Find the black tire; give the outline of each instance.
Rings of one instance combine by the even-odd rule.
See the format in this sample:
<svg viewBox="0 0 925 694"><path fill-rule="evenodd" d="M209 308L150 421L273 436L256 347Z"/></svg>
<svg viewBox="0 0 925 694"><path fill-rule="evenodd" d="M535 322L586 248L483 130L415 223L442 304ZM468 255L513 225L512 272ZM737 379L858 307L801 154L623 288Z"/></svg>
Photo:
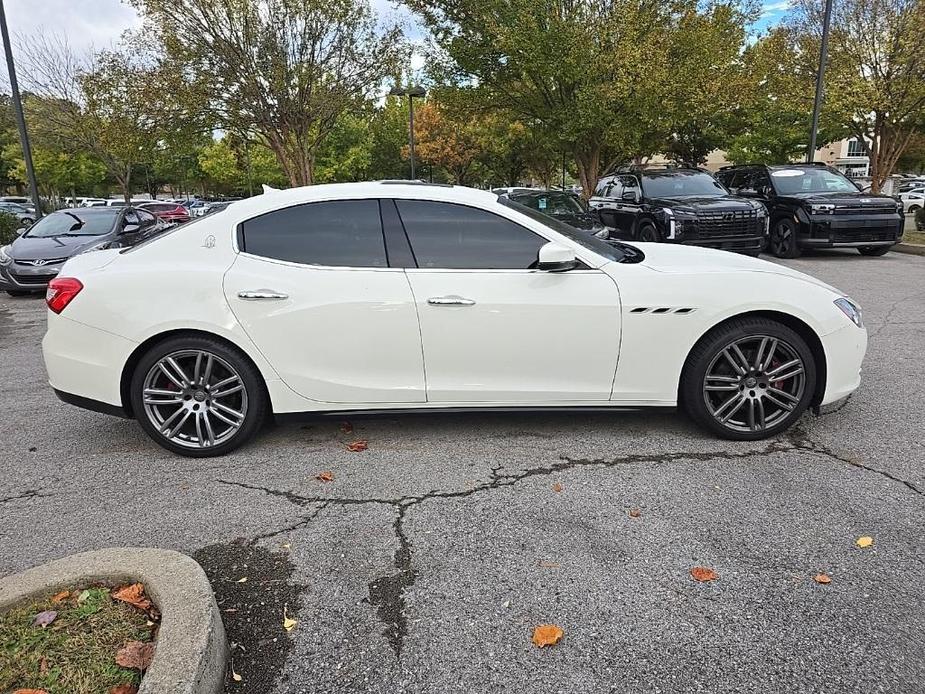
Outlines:
<svg viewBox="0 0 925 694"><path fill-rule="evenodd" d="M656 227L650 222L643 222L637 230L636 236L636 240L640 242L660 242L662 239Z"/></svg>
<svg viewBox="0 0 925 694"><path fill-rule="evenodd" d="M723 438L735 440L757 440L774 436L786 430L798 420L809 405L815 391L817 370L812 352L804 339L792 329L772 320L760 318L741 318L728 321L716 327L701 338L691 351L685 364L679 389L679 405L697 424ZM726 398L723 394L708 392L707 379L708 370L723 359L724 350L737 341L750 338L760 342L765 337L778 340L783 354L785 349L802 360L802 390L790 395L793 401L781 401L794 408L788 411L769 402L766 397L778 397L776 388L781 381L766 382L762 386L760 377L755 379L756 385L746 386L736 383L728 394L729 398L744 398L743 406L753 407L751 402L758 392L758 399L763 401L761 419L773 406L775 419L766 427L759 430L744 430L735 428L735 422L721 423L715 414L724 408L722 404L712 411L708 402L712 398ZM781 368L786 365L769 360L769 368ZM749 373L741 375L721 376L713 378L747 378ZM748 360L757 358L757 354L745 353Z"/></svg>
<svg viewBox="0 0 925 694"><path fill-rule="evenodd" d="M920 206L916 205L911 205L909 208L908 213L914 216L919 209L921 209Z"/></svg>
<svg viewBox="0 0 925 694"><path fill-rule="evenodd" d="M267 418L269 405L264 383L258 370L240 350L219 340L203 336L179 336L156 344L141 358L135 369L130 386L130 400L134 415L145 432L160 446L179 455L198 458L224 455L247 443L258 433ZM184 403L175 404L173 400L146 410L143 393L147 379L159 377L157 364L168 357L182 355L175 358L185 373L190 373L189 361L184 369L182 359L193 359L192 352L211 356L215 366L207 370L212 382L206 381L206 385L191 386L199 392L187 397L176 380L173 387L166 381L168 389L176 391L177 400L182 399ZM239 395L218 396L238 399L238 405L231 404L233 409L239 408L243 415L241 424L229 423L227 416L214 409L212 398L219 392L213 389L212 395L205 394L222 380L227 380L230 373L239 379L231 384L235 389L240 384ZM151 419L163 416L162 426L173 406L181 410L196 406L197 412L179 415L186 422L191 414L197 416L182 428L175 438L168 437ZM193 433L199 434L199 441L211 439L213 433L226 428L226 437L216 436L213 445L195 444L192 440ZM211 413L212 418L208 428L209 435L201 435L199 416L208 421ZM231 431L231 425L237 426L236 431ZM224 420L215 419L224 415Z"/></svg>
<svg viewBox="0 0 925 694"><path fill-rule="evenodd" d="M883 256L891 250L891 246L864 246L858 248L858 252L863 256L874 257Z"/></svg>
<svg viewBox="0 0 925 694"><path fill-rule="evenodd" d="M768 247L768 250L777 257L782 258L798 258L801 254L801 250L798 243L797 235L798 231L794 222L789 219L785 218L776 221L771 229Z"/></svg>

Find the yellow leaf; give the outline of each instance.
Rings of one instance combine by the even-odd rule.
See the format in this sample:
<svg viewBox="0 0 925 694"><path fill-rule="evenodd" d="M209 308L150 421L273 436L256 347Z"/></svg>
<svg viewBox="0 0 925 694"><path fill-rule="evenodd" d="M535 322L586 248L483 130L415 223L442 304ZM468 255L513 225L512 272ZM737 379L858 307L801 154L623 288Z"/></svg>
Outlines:
<svg viewBox="0 0 925 694"><path fill-rule="evenodd" d="M872 537L866 536L862 536L856 540L856 545L861 548L866 548L872 545L874 541Z"/></svg>
<svg viewBox="0 0 925 694"><path fill-rule="evenodd" d="M283 627L287 632L291 632L295 627L298 623L298 620L288 617L285 605L284 607L284 614Z"/></svg>
<svg viewBox="0 0 925 694"><path fill-rule="evenodd" d="M827 584L831 583L831 579L828 575L824 574L819 574L814 577L814 581L820 584Z"/></svg>
<svg viewBox="0 0 925 694"><path fill-rule="evenodd" d="M248 580L248 578L246 577L242 577L236 582L239 583L246 583Z"/></svg>
<svg viewBox="0 0 925 694"><path fill-rule="evenodd" d="M560 627L550 624L537 626L534 630L532 641L536 646L540 648L558 643L564 634L564 632Z"/></svg>

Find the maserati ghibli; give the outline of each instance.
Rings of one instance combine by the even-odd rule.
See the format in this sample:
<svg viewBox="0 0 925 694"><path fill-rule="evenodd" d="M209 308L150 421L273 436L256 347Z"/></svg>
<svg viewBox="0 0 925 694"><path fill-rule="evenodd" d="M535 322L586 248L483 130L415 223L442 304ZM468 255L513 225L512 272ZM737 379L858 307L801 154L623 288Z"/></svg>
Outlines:
<svg viewBox="0 0 925 694"><path fill-rule="evenodd" d="M42 348L51 386L64 402L136 420L154 441L174 453L191 456L223 455L255 437L266 418L366 411L677 407L713 435L751 441L786 431L804 412L844 399L858 387L867 338L858 305L831 286L783 266L719 250L654 243L609 243L494 193L453 186L387 181L270 190L129 248L97 250L70 258L47 289L48 325Z"/></svg>

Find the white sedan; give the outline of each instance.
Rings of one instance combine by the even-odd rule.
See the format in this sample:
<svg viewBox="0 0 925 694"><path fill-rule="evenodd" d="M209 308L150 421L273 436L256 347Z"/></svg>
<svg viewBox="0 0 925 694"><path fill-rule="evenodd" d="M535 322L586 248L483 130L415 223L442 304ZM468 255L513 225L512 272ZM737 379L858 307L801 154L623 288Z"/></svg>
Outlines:
<svg viewBox="0 0 925 694"><path fill-rule="evenodd" d="M842 400L857 388L867 339L858 306L833 287L782 266L722 251L665 244L609 244L493 193L458 187L396 182L320 185L264 193L129 249L96 251L71 258L48 290L48 329L42 345L50 383L63 401L135 419L158 444L181 455L202 456L225 454L254 437L268 416L396 410L682 407L697 423L720 436L748 441L784 432L806 409Z"/></svg>

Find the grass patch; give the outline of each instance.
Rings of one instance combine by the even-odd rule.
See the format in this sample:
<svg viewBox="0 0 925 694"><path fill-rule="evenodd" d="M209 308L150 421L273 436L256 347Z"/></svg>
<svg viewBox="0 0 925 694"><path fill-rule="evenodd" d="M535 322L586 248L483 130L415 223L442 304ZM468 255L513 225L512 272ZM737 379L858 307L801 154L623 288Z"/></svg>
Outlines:
<svg viewBox="0 0 925 694"><path fill-rule="evenodd" d="M112 687L126 684L137 685L141 679L138 671L122 668L114 662L117 651L130 641L151 641L153 627L148 625L148 618L143 612L127 604L113 599L108 588L95 587L82 591L73 591L67 597L56 602L50 597L24 604L0 616L0 693L22 688L42 689L51 694L107 694ZM32 626L37 614L50 610L58 613L49 626Z"/></svg>
<svg viewBox="0 0 925 694"><path fill-rule="evenodd" d="M903 236L902 241L905 243L925 245L925 231L906 231Z"/></svg>

